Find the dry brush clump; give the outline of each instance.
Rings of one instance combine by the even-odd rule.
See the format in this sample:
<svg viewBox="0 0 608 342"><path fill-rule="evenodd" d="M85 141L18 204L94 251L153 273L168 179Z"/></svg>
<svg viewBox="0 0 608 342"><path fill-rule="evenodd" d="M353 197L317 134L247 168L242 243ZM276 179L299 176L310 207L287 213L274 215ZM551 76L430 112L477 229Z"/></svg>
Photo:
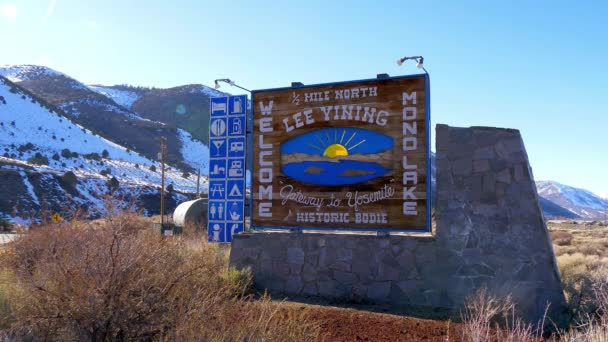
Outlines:
<svg viewBox="0 0 608 342"><path fill-rule="evenodd" d="M521 319L517 314L516 307L510 296L502 298L492 295L485 288L481 288L467 299L464 310L461 314L462 324L462 333L461 340L471 342L499 341L516 342L541 341L545 322L544 318L536 325L528 323Z"/></svg>
<svg viewBox="0 0 608 342"><path fill-rule="evenodd" d="M553 243L559 246L563 246L570 245L572 241L573 237L572 234L566 231L562 230L556 230L550 232L550 236Z"/></svg>
<svg viewBox="0 0 608 342"><path fill-rule="evenodd" d="M217 246L201 242L197 243L178 238L163 238L150 229L149 222L133 214L119 213L94 223L81 221L40 227L6 247L1 257L3 280L0 290L0 308L5 304L9 329L4 334L15 339L86 340L296 340L315 338L319 330L310 318L293 314L289 309L266 298L255 300L246 294L251 282L250 273L228 269L225 254L220 252Z"/></svg>

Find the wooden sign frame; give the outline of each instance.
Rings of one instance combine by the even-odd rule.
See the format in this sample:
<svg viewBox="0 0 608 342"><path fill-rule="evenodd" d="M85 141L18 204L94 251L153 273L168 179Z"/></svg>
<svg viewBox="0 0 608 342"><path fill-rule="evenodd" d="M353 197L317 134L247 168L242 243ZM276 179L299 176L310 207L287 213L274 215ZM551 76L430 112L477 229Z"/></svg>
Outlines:
<svg viewBox="0 0 608 342"><path fill-rule="evenodd" d="M259 90L252 91L252 132L249 145L252 157L251 208L251 229L330 230L385 232L431 232L430 103L430 82L428 74L421 74Z"/></svg>

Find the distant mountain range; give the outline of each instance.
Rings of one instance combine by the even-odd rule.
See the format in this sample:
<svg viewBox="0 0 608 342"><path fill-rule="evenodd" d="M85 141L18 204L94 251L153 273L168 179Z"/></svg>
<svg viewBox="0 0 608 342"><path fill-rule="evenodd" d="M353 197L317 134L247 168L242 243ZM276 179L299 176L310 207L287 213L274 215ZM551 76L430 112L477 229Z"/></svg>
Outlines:
<svg viewBox="0 0 608 342"><path fill-rule="evenodd" d="M603 198L587 190L576 188L553 181L538 181L536 184L539 195L545 202L543 208L546 217L555 218L588 219L603 220L606 216L608 209L608 199Z"/></svg>
<svg viewBox="0 0 608 342"><path fill-rule="evenodd" d="M113 178L117 180L126 200L136 194L141 199L140 208L151 214L158 212L158 186L160 179L158 156L160 136L167 138L167 181L176 191L169 197L173 204L191 197L196 185L195 171L200 167L202 172L202 191L206 191L207 178L209 103L211 97L227 95L201 84L186 85L165 89L140 87L127 85L86 85L67 75L46 67L30 65L0 67L0 193L6 194L0 200L0 217L25 220L44 207L57 211L62 208L80 206L103 212L103 199ZM542 209L548 219L603 219L608 200L587 191L549 181L539 181L537 185ZM71 172L76 176L76 182L68 181ZM430 164L434 175L435 165L433 157ZM436 181L432 176L432 189Z"/></svg>

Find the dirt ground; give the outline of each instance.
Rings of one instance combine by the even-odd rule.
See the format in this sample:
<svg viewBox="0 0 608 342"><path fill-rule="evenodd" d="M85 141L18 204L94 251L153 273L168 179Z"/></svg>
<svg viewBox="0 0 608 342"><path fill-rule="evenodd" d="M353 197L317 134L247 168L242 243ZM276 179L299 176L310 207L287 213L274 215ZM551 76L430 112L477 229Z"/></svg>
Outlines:
<svg viewBox="0 0 608 342"><path fill-rule="evenodd" d="M446 320L429 320L384 313L380 313L348 308L293 303L309 313L314 319L321 322L321 341L460 341L462 336L461 324Z"/></svg>

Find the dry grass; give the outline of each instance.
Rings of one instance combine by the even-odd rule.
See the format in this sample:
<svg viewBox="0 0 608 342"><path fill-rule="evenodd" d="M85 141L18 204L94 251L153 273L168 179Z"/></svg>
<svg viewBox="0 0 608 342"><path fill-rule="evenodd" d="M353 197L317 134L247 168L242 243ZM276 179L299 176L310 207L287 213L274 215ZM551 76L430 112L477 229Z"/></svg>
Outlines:
<svg viewBox="0 0 608 342"><path fill-rule="evenodd" d="M227 254L216 245L184 238L163 239L150 229L149 221L129 213L118 213L95 223L81 221L40 227L9 245L1 256L3 280L0 284L0 314L4 315L5 336L11 336L15 339L54 340L136 340L283 341L315 339L319 332L318 324L312 319L279 303L273 303L267 296L255 301L247 294L252 281L250 272L227 269Z"/></svg>
<svg viewBox="0 0 608 342"><path fill-rule="evenodd" d="M559 246L563 246L570 245L572 241L573 237L569 232L562 230L556 230L558 231L554 231L550 232L550 236L554 244L558 245Z"/></svg>
<svg viewBox="0 0 608 342"><path fill-rule="evenodd" d="M549 224L550 235L554 244L554 250L568 304L572 313L573 322L586 322L589 315L593 314L599 306L598 300L594 292L594 286L603 280L608 274L608 228L597 225L590 226L582 224L564 223L563 224Z"/></svg>
<svg viewBox="0 0 608 342"><path fill-rule="evenodd" d="M516 308L510 297L500 298L491 295L483 287L467 299L465 309L461 316L463 327L461 340L471 342L499 341L518 342L538 341L542 340L542 332L544 325L544 320L538 323L537 326L525 322L516 315Z"/></svg>

